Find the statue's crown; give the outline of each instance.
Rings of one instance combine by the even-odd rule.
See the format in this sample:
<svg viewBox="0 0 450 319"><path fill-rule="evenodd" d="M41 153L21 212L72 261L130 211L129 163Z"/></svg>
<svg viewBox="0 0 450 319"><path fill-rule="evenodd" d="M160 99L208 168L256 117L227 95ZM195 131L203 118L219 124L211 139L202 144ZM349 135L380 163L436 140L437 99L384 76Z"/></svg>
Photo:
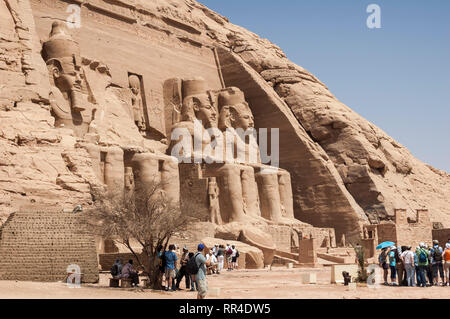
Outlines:
<svg viewBox="0 0 450 319"><path fill-rule="evenodd" d="M80 57L80 50L79 45L76 41L75 42L67 31L67 27L65 23L60 21L57 21L52 23L52 28L49 39L45 43L44 41L42 52L43 57L46 62L52 59L57 59L61 60L67 58L72 58L73 56Z"/></svg>
<svg viewBox="0 0 450 319"><path fill-rule="evenodd" d="M234 87L228 87L230 88L223 89L219 94L219 105L222 106L230 105L234 105L245 102L245 96L243 92L238 88Z"/></svg>
<svg viewBox="0 0 450 319"><path fill-rule="evenodd" d="M201 94L206 94L207 89L206 86L206 82L203 78L199 77L194 77L196 78L192 78L183 80L183 85L182 83L183 91L183 97L187 97L192 95Z"/></svg>

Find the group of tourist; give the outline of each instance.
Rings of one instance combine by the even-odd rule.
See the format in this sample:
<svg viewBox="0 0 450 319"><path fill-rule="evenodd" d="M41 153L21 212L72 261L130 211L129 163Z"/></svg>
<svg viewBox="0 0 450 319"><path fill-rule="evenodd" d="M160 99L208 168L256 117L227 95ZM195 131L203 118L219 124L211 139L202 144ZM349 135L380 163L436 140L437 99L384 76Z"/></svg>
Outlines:
<svg viewBox="0 0 450 319"><path fill-rule="evenodd" d="M186 288L198 292L197 299L202 299L206 297L207 291L207 285L206 276L212 274L219 274L224 269L225 259L227 262L227 270L230 271L237 269L238 265L239 252L234 245L216 245L207 251L204 244L198 244L196 253L192 252L185 246L179 259L176 245L170 244L167 251L164 251L163 247L159 245L157 254L159 265L159 271L163 274L165 287L165 291L173 291L180 290L180 284L184 277ZM118 258L111 268L111 275L116 278L129 278L133 286L138 286L139 282L139 277L138 273L133 267L133 260L129 260L124 266Z"/></svg>
<svg viewBox="0 0 450 319"><path fill-rule="evenodd" d="M435 239L429 248L427 244L422 243L413 250L411 246L407 246L397 247L393 246L384 248L379 256L379 265L383 268L384 285L418 287L443 286L450 285L450 238L443 249ZM389 271L391 283L389 284L388 279Z"/></svg>
<svg viewBox="0 0 450 319"><path fill-rule="evenodd" d="M199 244L196 253L192 252L185 246L180 257L180 266L177 267L178 256L175 252L177 248L176 245L170 245L168 251L164 252L161 246L159 248L158 257L160 261L160 270L164 272L165 282L165 291L171 291L180 290L180 284L184 277L186 290L197 291L200 299L205 297L207 291L206 276L212 274L219 274L224 269L225 259L227 262L228 271L236 269L238 265L239 252L234 245L216 245L207 251L203 244Z"/></svg>

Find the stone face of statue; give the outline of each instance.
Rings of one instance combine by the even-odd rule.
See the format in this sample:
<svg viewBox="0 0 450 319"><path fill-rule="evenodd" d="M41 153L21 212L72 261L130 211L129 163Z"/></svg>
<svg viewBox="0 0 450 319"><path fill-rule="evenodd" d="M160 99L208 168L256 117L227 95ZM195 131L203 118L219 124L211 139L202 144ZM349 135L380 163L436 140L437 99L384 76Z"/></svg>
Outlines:
<svg viewBox="0 0 450 319"><path fill-rule="evenodd" d="M84 76L80 63L80 59L79 46L66 31L64 22L55 22L52 26L49 40L44 43L43 50L43 56L46 61L50 74L52 77L55 85L60 91L66 95L72 109L77 112L86 110L86 106L83 102L83 98L82 87Z"/></svg>
<svg viewBox="0 0 450 319"><path fill-rule="evenodd" d="M219 122L219 128L224 131L229 128L240 129L246 130L254 128L254 118L250 108L248 104L245 100L244 93L239 89L235 87L231 87L223 90L219 93L219 105L221 112Z"/></svg>
<svg viewBox="0 0 450 319"><path fill-rule="evenodd" d="M230 109L231 115L231 123L232 127L236 129L239 128L243 129L245 131L249 129L253 129L254 127L254 119L253 115L248 106L246 103L241 103L236 105Z"/></svg>
<svg viewBox="0 0 450 319"><path fill-rule="evenodd" d="M219 120L219 129L224 132L226 146L225 157L229 162L233 157L235 161L255 164L260 163L260 157L259 150L254 129L255 124L253 115L249 106L245 100L244 94L239 88L232 87L223 90L219 95L219 106L221 110ZM235 154L229 154L233 152Z"/></svg>
<svg viewBox="0 0 450 319"><path fill-rule="evenodd" d="M42 52L42 56L47 66L51 83L51 91L49 95L52 115L55 117L55 126L71 128L77 137L82 137L92 129L95 133L95 126L90 126L95 117L96 108L89 100L89 91L86 77L81 62L80 48L77 42L73 40L67 30L66 23L59 21L55 21L52 26L49 39L43 43Z"/></svg>
<svg viewBox="0 0 450 319"><path fill-rule="evenodd" d="M131 90L134 95L139 95L140 91L139 83L137 82L136 81L134 78L130 77L130 86Z"/></svg>
<svg viewBox="0 0 450 319"><path fill-rule="evenodd" d="M208 129L209 128L217 127L218 122L218 118L216 109L212 105L209 98L206 94L197 96L194 100L193 108L195 115L196 119L202 122L204 128Z"/></svg>
<svg viewBox="0 0 450 319"><path fill-rule="evenodd" d="M53 68L53 75L55 82L56 86L62 91L75 91L73 90L81 91L81 83L82 79L81 72L74 64L65 64L61 66L61 70L58 68Z"/></svg>

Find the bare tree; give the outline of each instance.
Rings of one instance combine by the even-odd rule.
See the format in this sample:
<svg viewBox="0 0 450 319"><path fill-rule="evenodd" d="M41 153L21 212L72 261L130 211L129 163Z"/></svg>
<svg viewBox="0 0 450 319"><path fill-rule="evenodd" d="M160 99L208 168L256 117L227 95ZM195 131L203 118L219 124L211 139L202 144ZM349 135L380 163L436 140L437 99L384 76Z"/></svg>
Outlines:
<svg viewBox="0 0 450 319"><path fill-rule="evenodd" d="M96 208L89 211L86 215L85 220L96 234L105 239L112 239L122 244L129 249L136 259L139 265L144 269L144 273L148 275L151 287L155 289L161 289L162 275L159 266L158 247L162 246L165 251L172 236L187 226L187 219L182 216L179 204L166 196L162 182L154 182L144 187L136 187L132 195L118 196L114 194L96 194ZM136 241L142 249L141 254L132 247L132 241Z"/></svg>

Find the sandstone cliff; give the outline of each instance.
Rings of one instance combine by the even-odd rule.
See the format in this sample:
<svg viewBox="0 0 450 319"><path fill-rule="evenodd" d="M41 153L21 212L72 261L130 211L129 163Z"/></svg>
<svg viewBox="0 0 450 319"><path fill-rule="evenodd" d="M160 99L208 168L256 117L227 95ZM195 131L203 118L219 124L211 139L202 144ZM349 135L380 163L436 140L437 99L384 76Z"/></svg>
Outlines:
<svg viewBox="0 0 450 319"><path fill-rule="evenodd" d="M324 84L306 70L288 60L281 49L267 40L231 23L225 18L195 1L171 0L109 0L64 1L54 0L0 0L0 217L5 218L14 211L38 205L57 210L91 202L91 188L101 186L94 173L88 153L78 142L71 131L54 127L54 120L49 111L49 81L47 69L40 55L41 42L48 33L51 19L64 19L68 2L82 4L82 10L89 11L82 17L89 18L90 9L108 13L108 21L99 21L94 27L84 24L80 31L75 30L85 56L113 64L121 57L138 68L139 59L134 59L130 54L143 59L142 52L132 47L135 43L127 37L129 33L143 38L142 43L176 43L177 47L215 47L225 84L239 85L249 99L258 127L281 127L280 164L292 174L295 214L298 219L322 227L337 227L337 234L351 232L358 224L388 219L393 215L394 208L407 208L409 216L413 217L413 209L429 208L433 221L442 222L444 226L450 227L450 176L419 161L388 135L337 100ZM115 111L105 114L109 125L103 143L125 147L140 133L126 128L118 101L107 100ZM117 49L124 46L123 56L111 58L99 39L94 47L94 31L112 38L111 32L101 30L103 24L114 24L117 19L117 39L107 43ZM107 90L119 90L124 81L112 70L112 84ZM152 150L153 145L143 145L141 141L134 141L143 149ZM163 131L160 121L154 125L156 131ZM152 37L145 38L146 31L151 29ZM178 69L173 72L186 73L190 70ZM168 64L164 68L170 70L174 68ZM162 145L156 140L156 149Z"/></svg>

